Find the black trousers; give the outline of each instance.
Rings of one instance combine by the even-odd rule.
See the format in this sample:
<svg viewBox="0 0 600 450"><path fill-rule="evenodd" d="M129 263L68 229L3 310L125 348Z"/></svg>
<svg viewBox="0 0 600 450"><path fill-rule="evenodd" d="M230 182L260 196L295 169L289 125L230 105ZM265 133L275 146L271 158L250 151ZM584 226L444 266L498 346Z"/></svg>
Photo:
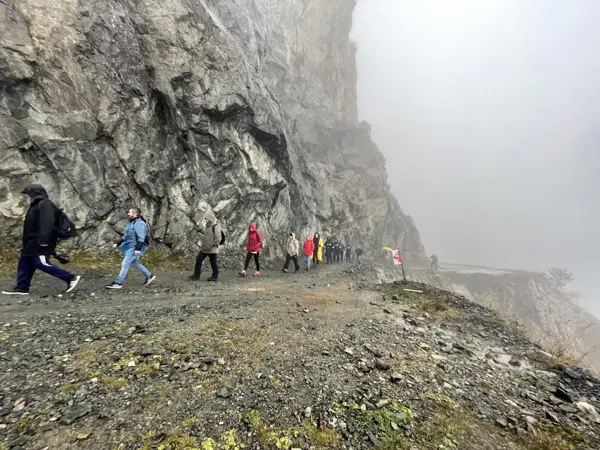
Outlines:
<svg viewBox="0 0 600 450"><path fill-rule="evenodd" d="M246 258L244 266L244 270L247 270L252 256L254 256L254 260L256 265L256 271L260 272L260 266L259 257L260 253L254 253L248 252L246 256Z"/></svg>
<svg viewBox="0 0 600 450"><path fill-rule="evenodd" d="M205 259L208 256L212 270L212 278L218 279L219 271L218 263L217 258L218 255L214 253L210 254L206 254L201 251L197 256L196 261L194 272L195 277L199 278L202 270L202 266Z"/></svg>
<svg viewBox="0 0 600 450"><path fill-rule="evenodd" d="M315 248L314 252L313 253L313 262L316 266L317 265L319 264L318 257L318 248Z"/></svg>
<svg viewBox="0 0 600 450"><path fill-rule="evenodd" d="M294 263L296 273L300 268L297 255L292 256L288 254L286 256L286 260L284 265L284 269L287 270L288 270L289 265L290 261L293 261Z"/></svg>

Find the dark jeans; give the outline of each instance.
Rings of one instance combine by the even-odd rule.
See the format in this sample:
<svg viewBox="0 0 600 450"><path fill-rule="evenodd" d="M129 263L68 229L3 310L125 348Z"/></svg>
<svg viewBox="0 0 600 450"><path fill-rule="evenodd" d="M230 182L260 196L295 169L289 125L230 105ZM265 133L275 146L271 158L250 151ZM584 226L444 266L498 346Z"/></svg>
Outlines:
<svg viewBox="0 0 600 450"><path fill-rule="evenodd" d="M319 264L318 257L318 248L316 248L313 253L313 262L316 266L317 265Z"/></svg>
<svg viewBox="0 0 600 450"><path fill-rule="evenodd" d="M284 265L284 269L287 270L289 266L290 261L293 261L294 263L296 273L300 268L298 261L298 259L297 255L292 256L288 254L287 253L286 260Z"/></svg>
<svg viewBox="0 0 600 450"><path fill-rule="evenodd" d="M21 256L18 263L17 280L17 288L24 289L29 289L33 277L36 270L38 269L67 283L69 283L75 278L73 274L50 263L49 261L49 257L42 255L38 256Z"/></svg>
<svg viewBox="0 0 600 450"><path fill-rule="evenodd" d="M333 262L333 256L332 254L328 254L326 255L327 263L328 264L332 264Z"/></svg>
<svg viewBox="0 0 600 450"><path fill-rule="evenodd" d="M246 256L246 258L244 266L244 270L247 270L251 259L253 255L256 266L256 271L260 273L260 266L259 257L260 253L254 253L248 252Z"/></svg>
<svg viewBox="0 0 600 450"><path fill-rule="evenodd" d="M208 256L212 270L212 278L218 279L219 271L218 263L217 258L217 253L207 254L200 251L196 259L196 262L194 272L194 277L199 278L202 270L202 266L205 259Z"/></svg>

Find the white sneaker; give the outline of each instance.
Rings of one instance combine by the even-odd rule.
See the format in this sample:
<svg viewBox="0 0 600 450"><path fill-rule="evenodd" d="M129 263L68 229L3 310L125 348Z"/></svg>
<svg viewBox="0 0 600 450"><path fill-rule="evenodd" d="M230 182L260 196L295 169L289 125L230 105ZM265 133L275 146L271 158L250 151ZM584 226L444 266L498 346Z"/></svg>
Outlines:
<svg viewBox="0 0 600 450"><path fill-rule="evenodd" d="M145 280L144 285L148 285L152 283L156 278L156 276L154 275L150 275L150 277L149 277Z"/></svg>
<svg viewBox="0 0 600 450"><path fill-rule="evenodd" d="M76 276L68 285L68 289L65 291L68 293L74 290L81 278L81 276Z"/></svg>
<svg viewBox="0 0 600 450"><path fill-rule="evenodd" d="M123 287L122 285L115 282L114 282L111 284L106 286L107 289L122 289Z"/></svg>

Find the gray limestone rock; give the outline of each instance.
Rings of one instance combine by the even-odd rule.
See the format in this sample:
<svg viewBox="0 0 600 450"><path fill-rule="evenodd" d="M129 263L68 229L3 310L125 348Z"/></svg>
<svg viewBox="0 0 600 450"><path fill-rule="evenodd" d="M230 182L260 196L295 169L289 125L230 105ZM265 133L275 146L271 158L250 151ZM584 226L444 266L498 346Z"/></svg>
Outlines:
<svg viewBox="0 0 600 450"><path fill-rule="evenodd" d="M413 219L405 215L389 192L384 158L370 138L370 128L357 120L355 49L349 38L354 0L283 0L279 2L183 0L120 2L64 0L57 9L46 0L0 2L0 222L6 240L18 239L27 200L18 194L29 182L41 183L81 230L80 237L67 245L96 249L114 240L126 221L125 209L137 204L153 225L156 243L175 249L190 249L199 240L202 217L214 214L226 228L229 247L237 249L244 240L248 222L255 219L266 238L265 255L281 257L288 232L330 231L356 246L376 248L384 244L402 247L407 255L424 253Z"/></svg>

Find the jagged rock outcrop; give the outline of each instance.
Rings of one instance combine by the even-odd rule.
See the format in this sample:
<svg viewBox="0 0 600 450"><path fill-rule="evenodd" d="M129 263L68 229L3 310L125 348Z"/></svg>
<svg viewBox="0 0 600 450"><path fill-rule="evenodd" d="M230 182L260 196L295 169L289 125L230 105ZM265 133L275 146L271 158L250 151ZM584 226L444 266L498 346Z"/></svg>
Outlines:
<svg viewBox="0 0 600 450"><path fill-rule="evenodd" d="M91 247L101 245L121 230L125 208L139 204L154 225L156 237L171 248L189 247L198 239L198 229L204 215L214 213L226 225L231 246L241 243L248 221L256 220L270 243L281 242L288 231L328 230L362 246L396 243L412 254L424 252L412 219L402 213L387 184L384 158L370 139L368 127L357 122L355 49L349 38L355 0L127 0L84 2L73 0L1 0L0 7L0 222L7 240L18 238L26 201L17 193L32 180L45 185L54 199L71 214L83 231L77 245Z"/></svg>

